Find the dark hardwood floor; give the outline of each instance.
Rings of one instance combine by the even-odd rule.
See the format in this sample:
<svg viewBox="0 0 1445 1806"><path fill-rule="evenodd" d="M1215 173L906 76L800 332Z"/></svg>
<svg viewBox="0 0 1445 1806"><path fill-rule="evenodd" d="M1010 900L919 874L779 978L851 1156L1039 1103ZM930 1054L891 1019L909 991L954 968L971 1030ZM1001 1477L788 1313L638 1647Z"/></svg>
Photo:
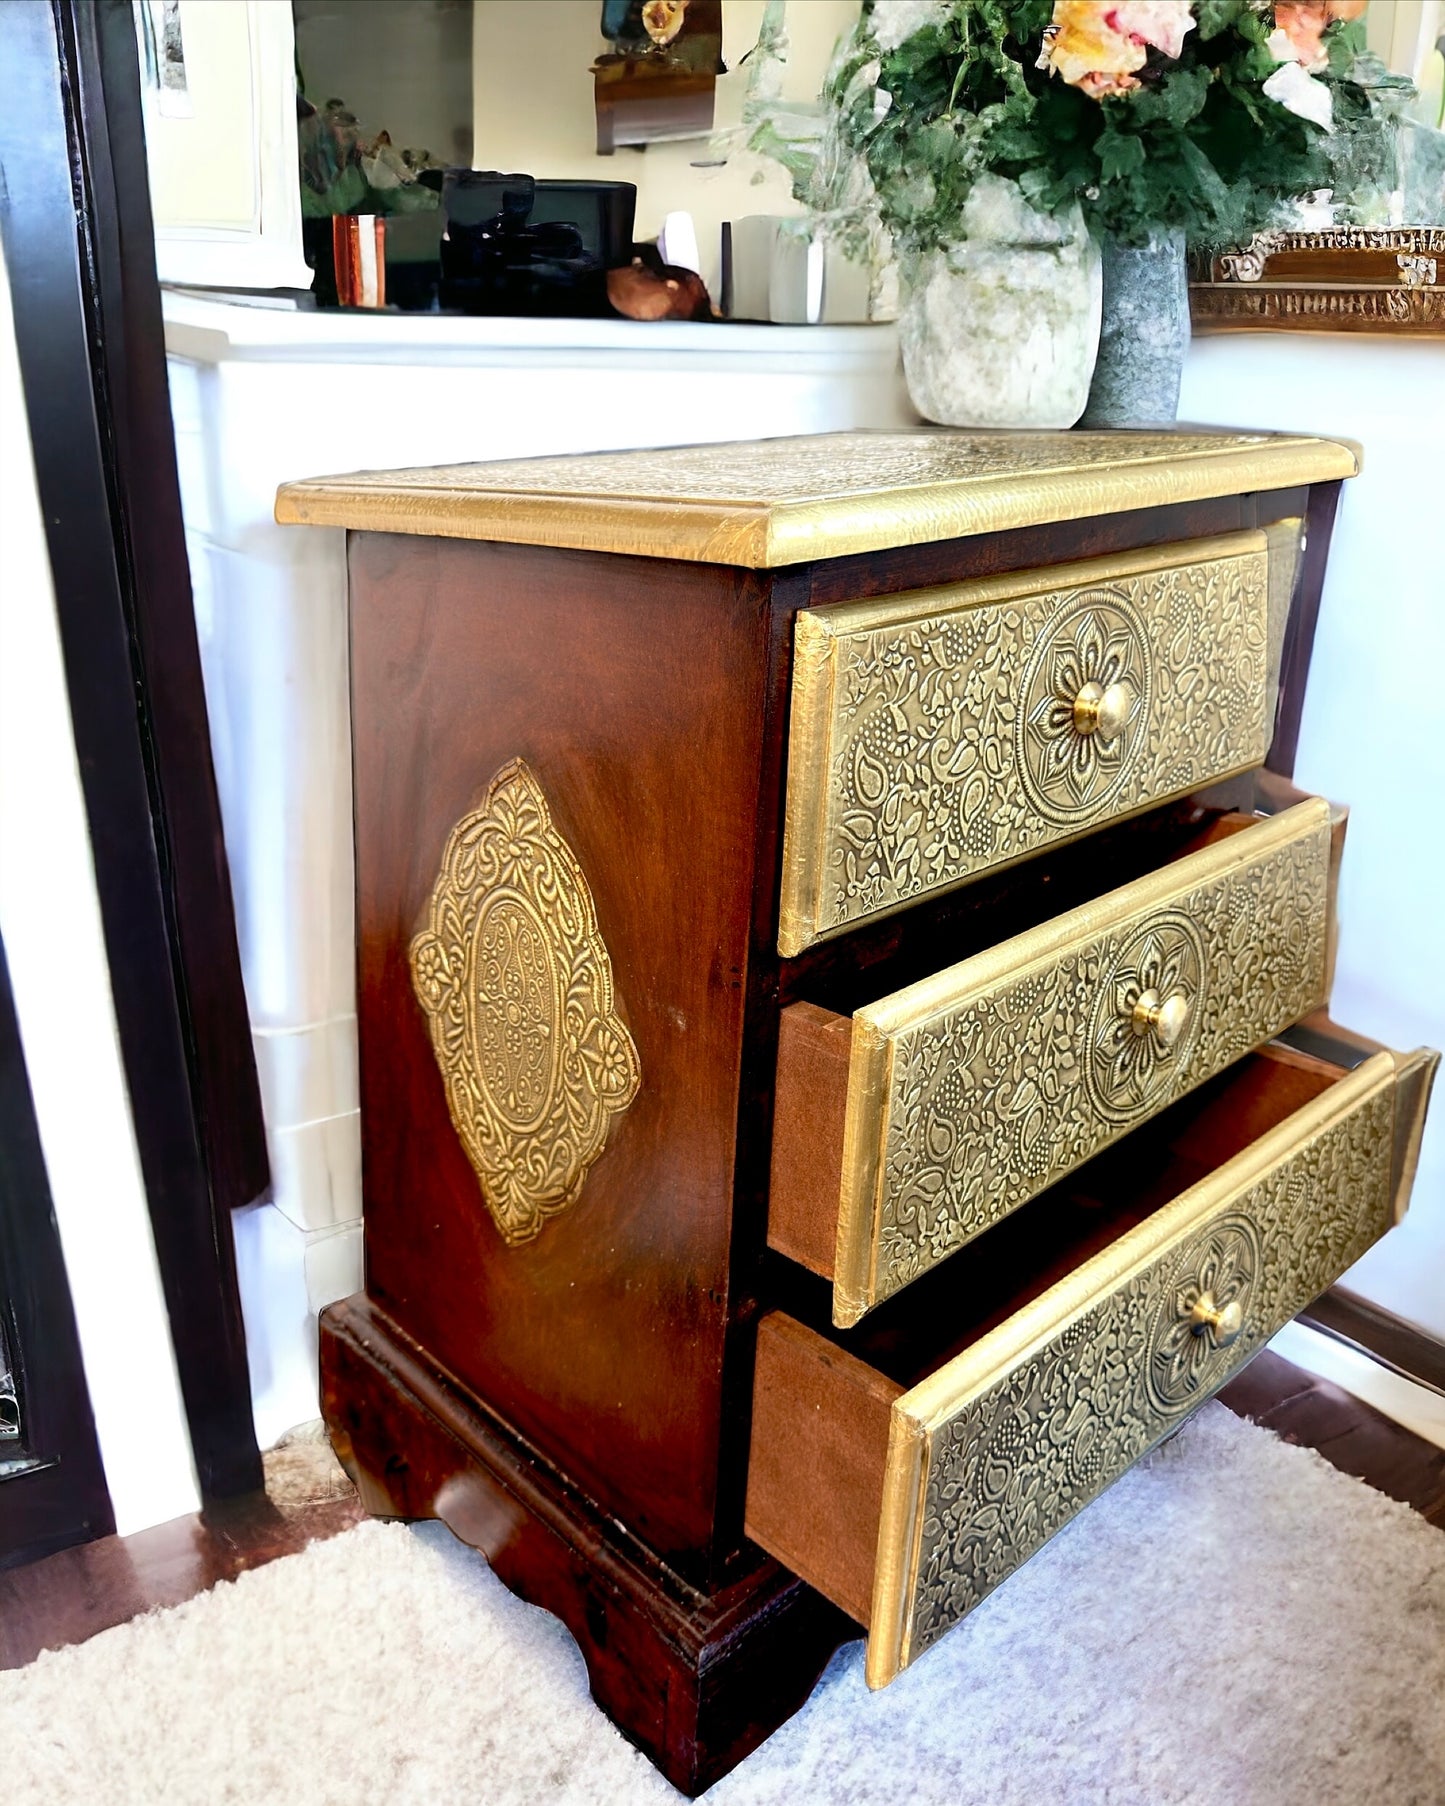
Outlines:
<svg viewBox="0 0 1445 1806"><path fill-rule="evenodd" d="M304 1443L265 1456L267 1489L216 1503L202 1511L127 1537L110 1536L67 1549L29 1565L0 1572L0 1670L23 1666L45 1650L77 1643L145 1612L179 1604L225 1580L351 1527L366 1516L350 1482L325 1447Z"/></svg>
<svg viewBox="0 0 1445 1806"><path fill-rule="evenodd" d="M181 1603L215 1584L353 1526L365 1515L348 1481L324 1449L303 1445L267 1456L267 1489L129 1537L106 1537L0 1574L0 1670L21 1667L42 1651L80 1642L144 1612ZM1360 1400L1266 1351L1220 1393L1223 1404L1299 1445L1314 1448L1336 1467L1410 1506L1445 1530L1445 1454Z"/></svg>
<svg viewBox="0 0 1445 1806"><path fill-rule="evenodd" d="M1336 1467L1415 1509L1430 1522L1445 1530L1445 1452L1339 1387L1307 1373L1266 1349L1218 1395L1232 1411L1270 1428L1287 1441L1315 1450Z"/></svg>

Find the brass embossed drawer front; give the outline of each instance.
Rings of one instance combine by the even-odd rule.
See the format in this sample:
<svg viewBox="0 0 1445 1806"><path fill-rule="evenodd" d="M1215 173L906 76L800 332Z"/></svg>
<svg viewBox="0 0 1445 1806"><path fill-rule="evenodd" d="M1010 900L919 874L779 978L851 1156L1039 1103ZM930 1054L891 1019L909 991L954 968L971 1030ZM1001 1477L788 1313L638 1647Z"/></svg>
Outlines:
<svg viewBox="0 0 1445 1806"><path fill-rule="evenodd" d="M1326 1001L1332 830L1329 805L1312 798L854 1014L849 1041L833 1276L835 1323L850 1325L1115 1139ZM791 1076L780 1061L779 1120L789 1121ZM774 1208L783 1215L790 1193L776 1172Z"/></svg>
<svg viewBox="0 0 1445 1806"><path fill-rule="evenodd" d="M1267 534L1248 533L800 614L797 621L778 950L789 958L811 944L1156 803L1262 762L1268 748L1272 610L1282 620L1289 595L1270 596ZM1276 590L1293 580L1293 559L1276 560Z"/></svg>
<svg viewBox="0 0 1445 1806"><path fill-rule="evenodd" d="M1395 1215L1392 1163L1398 1061L1380 1052L1309 1105L896 1402L893 1409L868 1654L869 1683L880 1686L933 1643L1198 1404L1390 1227Z"/></svg>
<svg viewBox="0 0 1445 1806"><path fill-rule="evenodd" d="M1437 1054L1372 1052L1325 1024L1329 1060L1276 1044L1246 1058L1145 1132L1146 1151L1134 1162L1119 1148L1052 1192L977 1251L856 1331L826 1333L815 1323L806 1291L759 1323L746 1518L748 1535L868 1628L867 1681L879 1687L920 1655L1187 1415L1398 1220L1408 1201Z"/></svg>

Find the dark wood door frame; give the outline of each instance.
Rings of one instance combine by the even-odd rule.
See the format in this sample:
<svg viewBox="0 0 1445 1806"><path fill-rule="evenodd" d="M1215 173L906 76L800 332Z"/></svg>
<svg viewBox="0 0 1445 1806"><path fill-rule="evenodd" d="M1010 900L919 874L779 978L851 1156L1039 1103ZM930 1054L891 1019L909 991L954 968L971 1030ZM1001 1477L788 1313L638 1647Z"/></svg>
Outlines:
<svg viewBox="0 0 1445 1806"><path fill-rule="evenodd" d="M213 768L179 499L146 168L137 50L128 0L7 0L0 12L0 212L22 375L125 1072L197 1473L204 1498L227 1496L261 1484L229 1210L265 1195L269 1183L261 1111Z"/></svg>
<svg viewBox="0 0 1445 1806"><path fill-rule="evenodd" d="M115 1531L115 1524L97 1442L66 1272L22 1048L4 950L0 945L0 1332L12 1363L20 1436L0 1442L0 1570Z"/></svg>

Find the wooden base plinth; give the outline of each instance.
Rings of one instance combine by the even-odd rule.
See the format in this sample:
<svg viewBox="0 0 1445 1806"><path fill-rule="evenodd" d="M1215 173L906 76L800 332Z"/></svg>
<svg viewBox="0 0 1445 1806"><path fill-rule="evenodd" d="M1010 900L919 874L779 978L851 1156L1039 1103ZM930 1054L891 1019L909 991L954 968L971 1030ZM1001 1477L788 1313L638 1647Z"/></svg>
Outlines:
<svg viewBox="0 0 1445 1806"><path fill-rule="evenodd" d="M573 1634L585 1659L595 1701L678 1789L695 1796L723 1776L803 1704L835 1648L860 1630L811 1588L767 1558L716 1594L699 1593L588 1505L443 1375L361 1294L328 1309L320 1320L323 1410L338 1455L356 1481L365 1508L374 1515L441 1519L462 1540L482 1552L499 1578L517 1595L556 1614Z"/></svg>

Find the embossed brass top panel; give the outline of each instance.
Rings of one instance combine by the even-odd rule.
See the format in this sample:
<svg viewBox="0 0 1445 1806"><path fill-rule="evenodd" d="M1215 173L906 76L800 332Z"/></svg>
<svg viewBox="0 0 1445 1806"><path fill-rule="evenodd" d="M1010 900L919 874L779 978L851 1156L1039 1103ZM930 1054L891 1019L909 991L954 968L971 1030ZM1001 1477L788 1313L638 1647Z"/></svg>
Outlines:
<svg viewBox="0 0 1445 1806"><path fill-rule="evenodd" d="M853 1018L834 1285L834 1322L846 1327L1118 1137L1323 1003L1327 989L1331 816L1328 803L1314 798L858 1011Z"/></svg>
<svg viewBox="0 0 1445 1806"><path fill-rule="evenodd" d="M1269 745L1273 619L1287 613L1289 561L1276 557L1274 590L1267 534L1242 533L800 613L796 622L778 947L783 956L1111 821L1262 762Z"/></svg>
<svg viewBox="0 0 1445 1806"><path fill-rule="evenodd" d="M892 1408L866 1667L869 1685L882 1686L924 1651L1164 1435L1391 1226L1396 1207L1392 1144L1397 1109L1423 1116L1423 1099L1398 1085L1398 1076L1421 1062L1381 1051L899 1398Z"/></svg>
<svg viewBox="0 0 1445 1806"><path fill-rule="evenodd" d="M1359 448L1342 441L1281 435L1143 431L962 433L920 430L911 432L847 432L746 442L338 475L288 483L277 493L277 522L553 546L764 568L1236 493L1286 488L1358 474Z"/></svg>

